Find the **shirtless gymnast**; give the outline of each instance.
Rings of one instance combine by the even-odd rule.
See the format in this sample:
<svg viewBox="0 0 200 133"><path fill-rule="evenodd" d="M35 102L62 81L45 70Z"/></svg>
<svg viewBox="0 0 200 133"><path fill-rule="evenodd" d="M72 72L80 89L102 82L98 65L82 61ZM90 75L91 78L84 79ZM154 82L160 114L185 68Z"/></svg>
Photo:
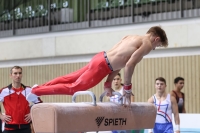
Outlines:
<svg viewBox="0 0 200 133"><path fill-rule="evenodd" d="M79 70L69 74L62 76L56 78L50 81L38 86L33 87L31 93L28 94L27 100L33 100L42 95L53 95L60 94L73 95L75 92L88 90L98 84L102 79L108 75L106 82L104 84L104 89L107 93L107 96L112 96L112 91L113 91L111 86L113 79L123 67L124 69L124 96L130 104L130 98L132 94L132 86L131 81L135 66L142 60L143 56L147 55L150 51L155 49L157 47L168 47L168 40L165 32L162 28L158 26L154 26L149 29L146 34L142 36L138 35L128 35L126 36L110 50L105 52L101 52L95 55L87 65Z"/></svg>

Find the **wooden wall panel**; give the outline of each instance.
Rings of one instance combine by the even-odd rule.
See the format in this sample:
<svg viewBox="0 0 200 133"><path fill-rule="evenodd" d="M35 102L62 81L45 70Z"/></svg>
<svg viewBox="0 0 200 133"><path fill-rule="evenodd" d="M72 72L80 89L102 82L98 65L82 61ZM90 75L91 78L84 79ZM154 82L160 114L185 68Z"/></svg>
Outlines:
<svg viewBox="0 0 200 133"><path fill-rule="evenodd" d="M186 106L186 111L189 113L200 113L200 56L181 56L179 57L153 58L144 59L137 65L133 75L132 84L133 82L133 92L135 95L135 102L146 102L149 97L155 93L154 83L156 78L160 76L164 77L167 82L167 92L170 92L174 87L173 81L175 77L180 76L185 77L185 87L182 89L185 94ZM27 66L23 67L23 84L32 86L35 84L41 84L54 78L60 76L64 75L79 69L86 65L88 63L74 63L70 64L59 64L53 65L31 66ZM61 95L54 95L52 96L43 96L41 97L44 102L71 102L71 96ZM10 68L0 68L0 87L3 87L9 84L11 81L9 77L9 72ZM103 85L104 79L101 83L94 87L89 90L93 91L96 95L97 99L99 102L99 97L103 90ZM90 102L91 100L90 96L77 96L77 102ZM121 72L122 76L122 80L124 75L123 70Z"/></svg>

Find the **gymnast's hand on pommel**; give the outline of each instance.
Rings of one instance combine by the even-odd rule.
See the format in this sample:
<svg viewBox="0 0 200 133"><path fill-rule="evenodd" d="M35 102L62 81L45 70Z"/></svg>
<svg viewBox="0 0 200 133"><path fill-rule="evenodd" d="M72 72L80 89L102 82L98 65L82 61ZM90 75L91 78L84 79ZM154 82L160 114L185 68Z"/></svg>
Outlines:
<svg viewBox="0 0 200 133"><path fill-rule="evenodd" d="M104 85L104 91L106 92L106 96L112 97L110 96L112 96L112 92L115 91L110 87L112 86L112 82L105 82Z"/></svg>
<svg viewBox="0 0 200 133"><path fill-rule="evenodd" d="M132 90L132 84L128 84L130 85L124 85L123 90L123 96L120 98L124 98L123 104L125 105L123 106L130 106L131 102L131 96L134 96L134 93L133 95L131 88Z"/></svg>

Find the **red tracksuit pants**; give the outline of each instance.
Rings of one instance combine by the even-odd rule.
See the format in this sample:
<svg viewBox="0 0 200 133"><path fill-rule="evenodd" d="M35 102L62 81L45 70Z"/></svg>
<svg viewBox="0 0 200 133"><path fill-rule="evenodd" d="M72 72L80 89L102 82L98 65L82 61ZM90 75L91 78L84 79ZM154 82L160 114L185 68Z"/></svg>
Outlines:
<svg viewBox="0 0 200 133"><path fill-rule="evenodd" d="M32 89L32 93L38 95L36 96L47 95L63 94L72 95L78 91L84 91L89 89L95 86L96 85L105 77L110 73L112 72L107 63L104 57L104 52L102 52L97 54L92 58L92 59L86 66L79 70L72 73L68 74L64 76L58 77L42 85L40 85Z"/></svg>

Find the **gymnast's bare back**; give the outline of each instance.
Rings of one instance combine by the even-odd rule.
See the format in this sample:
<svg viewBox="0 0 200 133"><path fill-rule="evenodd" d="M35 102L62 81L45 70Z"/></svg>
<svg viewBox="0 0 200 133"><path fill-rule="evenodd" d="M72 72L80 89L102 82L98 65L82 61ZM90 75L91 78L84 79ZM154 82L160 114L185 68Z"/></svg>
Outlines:
<svg viewBox="0 0 200 133"><path fill-rule="evenodd" d="M119 70L126 66L129 62L136 63L135 65L147 54L153 49L155 49L152 45L150 39L150 34L147 34L143 36L133 35L129 35L125 37L110 50L106 52L110 63L114 71Z"/></svg>

